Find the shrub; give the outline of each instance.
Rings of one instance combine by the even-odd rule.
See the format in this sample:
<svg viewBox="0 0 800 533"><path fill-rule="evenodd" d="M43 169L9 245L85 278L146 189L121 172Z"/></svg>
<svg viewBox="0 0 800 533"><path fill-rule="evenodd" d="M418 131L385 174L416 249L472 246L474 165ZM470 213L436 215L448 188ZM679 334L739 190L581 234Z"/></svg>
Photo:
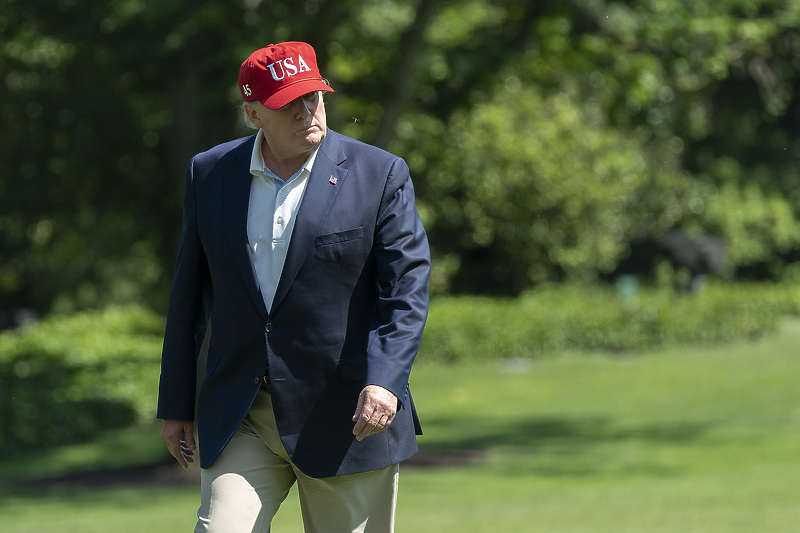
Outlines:
<svg viewBox="0 0 800 533"><path fill-rule="evenodd" d="M17 330L0 334L0 421L0 448L7 452L42 448L56 444L86 440L107 429L123 427L139 419L152 418L155 412L163 320L157 315L136 306L48 319Z"/></svg>
<svg viewBox="0 0 800 533"><path fill-rule="evenodd" d="M800 311L800 288L768 285L711 286L699 294L679 294L665 290L644 290L627 297L607 287L547 287L531 291L516 299L503 300L479 297L444 297L433 300L421 350L420 360L457 361L467 359L534 358L566 351L631 351L689 344L727 342L759 336L776 330L782 315Z"/></svg>
<svg viewBox="0 0 800 533"><path fill-rule="evenodd" d="M419 360L456 361L482 359L533 358L571 351L631 351L683 344L728 342L774 332L783 314L800 314L800 286L756 285L709 286L703 293L679 295L669 291L645 290L627 297L607 287L555 286L533 290L516 299L477 297L443 297L433 300ZM88 439L107 429L124 427L138 420L151 420L155 415L159 367L164 318L140 307L125 307L52 318L0 336L0 447L6 454Z"/></svg>

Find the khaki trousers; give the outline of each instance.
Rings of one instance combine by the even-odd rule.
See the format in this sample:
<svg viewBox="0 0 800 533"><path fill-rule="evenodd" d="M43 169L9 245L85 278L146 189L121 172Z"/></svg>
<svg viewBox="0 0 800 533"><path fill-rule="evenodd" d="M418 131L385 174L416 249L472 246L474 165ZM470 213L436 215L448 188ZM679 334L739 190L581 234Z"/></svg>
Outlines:
<svg viewBox="0 0 800 533"><path fill-rule="evenodd" d="M279 437L275 422L270 394L262 389L258 395L246 418L232 439L211 467L201 470L201 501L195 533L268 533L273 518L295 482L297 481L305 533L393 533L394 526L399 469L397 465L366 473L327 478L312 478L303 474L290 460Z"/></svg>

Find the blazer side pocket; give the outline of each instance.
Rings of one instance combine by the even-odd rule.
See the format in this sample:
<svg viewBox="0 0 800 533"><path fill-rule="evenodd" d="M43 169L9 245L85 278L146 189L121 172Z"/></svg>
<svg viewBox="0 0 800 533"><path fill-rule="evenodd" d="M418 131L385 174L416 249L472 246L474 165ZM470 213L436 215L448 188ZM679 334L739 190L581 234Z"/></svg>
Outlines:
<svg viewBox="0 0 800 533"><path fill-rule="evenodd" d="M340 359L338 364L339 376L342 382L353 382L362 380L366 377L367 369L367 356L360 356L360 357Z"/></svg>

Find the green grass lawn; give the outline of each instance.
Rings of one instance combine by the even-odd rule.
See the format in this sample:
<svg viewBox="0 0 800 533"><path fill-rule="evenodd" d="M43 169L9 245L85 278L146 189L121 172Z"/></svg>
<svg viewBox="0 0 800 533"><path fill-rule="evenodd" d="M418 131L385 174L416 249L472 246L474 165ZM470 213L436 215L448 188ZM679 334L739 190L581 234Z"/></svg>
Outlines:
<svg viewBox="0 0 800 533"><path fill-rule="evenodd" d="M426 364L422 355L412 377L412 387L425 430L418 462L429 466L406 465L402 471L397 532L555 532L644 533L677 532L800 532L800 333L800 322L792 321L775 337L728 346L621 355L568 354L528 363L443 365ZM32 489L19 484L25 479L101 463L115 467L163 456L157 428L116 433L92 445L66 447L25 459L1 460L0 533L55 532L173 533L192 530L198 495L194 486L115 485L96 488L63 484ZM273 533L302 531L296 495L292 494L274 522Z"/></svg>

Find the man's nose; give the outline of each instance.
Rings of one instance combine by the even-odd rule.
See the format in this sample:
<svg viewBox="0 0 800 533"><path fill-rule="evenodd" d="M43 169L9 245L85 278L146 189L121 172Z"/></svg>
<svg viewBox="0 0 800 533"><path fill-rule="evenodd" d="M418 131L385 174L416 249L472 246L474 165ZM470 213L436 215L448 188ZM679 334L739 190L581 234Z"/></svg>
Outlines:
<svg viewBox="0 0 800 533"><path fill-rule="evenodd" d="M310 115L313 114L312 103L307 101L306 99L301 97L297 99L298 104L297 113L297 118L305 118Z"/></svg>

